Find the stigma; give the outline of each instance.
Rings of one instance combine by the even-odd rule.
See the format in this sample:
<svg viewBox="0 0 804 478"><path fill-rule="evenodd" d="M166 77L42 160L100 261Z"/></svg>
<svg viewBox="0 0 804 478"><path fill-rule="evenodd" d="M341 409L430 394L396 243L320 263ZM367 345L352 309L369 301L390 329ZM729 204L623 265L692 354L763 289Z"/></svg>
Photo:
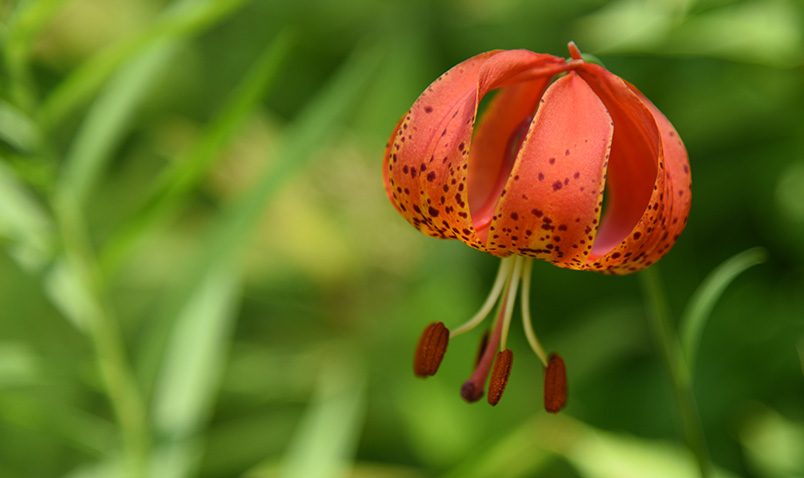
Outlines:
<svg viewBox="0 0 804 478"><path fill-rule="evenodd" d="M414 374L420 377L435 375L445 355L449 340L472 331L489 322L483 335L470 377L461 386L460 395L467 402L478 402L485 394L489 404L495 406L501 401L513 364L513 352L508 346L507 341L517 297L520 296L520 309L524 332L531 349L543 367L544 381L544 408L551 413L557 413L566 405L567 397L566 367L562 358L554 352L548 357L533 328L530 312L530 289L532 262L530 258L512 255L502 260L494 283L488 296L478 312L462 325L450 330L441 322L431 323L423 332L418 343L414 359ZM492 313L496 304L496 313Z"/></svg>

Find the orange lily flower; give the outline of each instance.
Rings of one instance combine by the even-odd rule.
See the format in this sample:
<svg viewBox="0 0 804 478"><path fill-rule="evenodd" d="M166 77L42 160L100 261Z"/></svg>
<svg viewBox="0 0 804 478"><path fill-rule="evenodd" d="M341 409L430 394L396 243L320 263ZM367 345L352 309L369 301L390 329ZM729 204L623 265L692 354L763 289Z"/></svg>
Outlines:
<svg viewBox="0 0 804 478"><path fill-rule="evenodd" d="M671 123L637 88L598 65L584 61L576 45L569 43L570 59L523 50L497 50L474 56L446 72L425 90L394 129L385 152L383 172L387 194L401 215L423 233L438 238L457 239L474 248L504 258L491 294L477 316L448 334L443 324L431 324L421 338L414 367L417 375L432 375L437 370L449 340L478 326L500 298L499 313L470 380L462 388L462 396L469 401L480 399L493 364L488 400L498 403L514 358L505 345L519 282L523 280L521 309L527 338L545 367L545 407L554 412L563 407L567 395L563 360L554 354L548 358L532 330L528 307L530 258L539 258L564 268L626 274L648 267L669 251L686 224L691 198L691 182L686 149ZM497 89L481 121L477 121L479 101Z"/></svg>

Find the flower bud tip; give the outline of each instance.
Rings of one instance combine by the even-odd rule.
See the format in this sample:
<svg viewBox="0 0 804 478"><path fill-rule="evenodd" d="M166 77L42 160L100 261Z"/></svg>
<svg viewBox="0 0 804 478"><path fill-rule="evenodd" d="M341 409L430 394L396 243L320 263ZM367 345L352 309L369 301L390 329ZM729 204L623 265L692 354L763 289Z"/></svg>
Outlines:
<svg viewBox="0 0 804 478"><path fill-rule="evenodd" d="M583 58L581 53L574 41L570 41L568 44L568 49L571 57L575 60L582 60Z"/></svg>

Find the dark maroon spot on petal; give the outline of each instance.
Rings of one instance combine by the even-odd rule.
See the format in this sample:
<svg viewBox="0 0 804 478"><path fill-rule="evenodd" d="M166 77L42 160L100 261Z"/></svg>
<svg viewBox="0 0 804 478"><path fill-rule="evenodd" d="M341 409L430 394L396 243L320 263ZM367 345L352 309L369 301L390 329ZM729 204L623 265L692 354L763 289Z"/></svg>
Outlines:
<svg viewBox="0 0 804 478"><path fill-rule="evenodd" d="M563 186L561 182L559 181L555 181L552 185L552 189L555 191L560 190Z"/></svg>
<svg viewBox="0 0 804 478"><path fill-rule="evenodd" d="M433 110L434 109L430 106L426 106L425 105L424 110L427 113L431 113Z"/></svg>
<svg viewBox="0 0 804 478"><path fill-rule="evenodd" d="M426 179L430 182L435 181L436 175L435 171L431 171L427 174Z"/></svg>

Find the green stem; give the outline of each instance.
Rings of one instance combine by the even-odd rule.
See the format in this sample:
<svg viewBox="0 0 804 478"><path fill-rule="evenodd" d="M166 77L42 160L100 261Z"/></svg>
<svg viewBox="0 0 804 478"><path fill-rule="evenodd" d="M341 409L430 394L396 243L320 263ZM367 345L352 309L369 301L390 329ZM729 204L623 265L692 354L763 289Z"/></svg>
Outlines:
<svg viewBox="0 0 804 478"><path fill-rule="evenodd" d="M65 259L90 304L81 320L87 327L88 335L94 347L99 369L110 402L121 430L123 450L127 477L145 477L150 439L145 405L126 355L123 339L117 322L104 302L97 271L97 264L89 246L83 216L72 200L57 200L55 206L58 223L63 242Z"/></svg>
<svg viewBox="0 0 804 478"><path fill-rule="evenodd" d="M706 478L711 475L711 467L702 424L696 406L689 369L686 365L678 337L670 322L670 314L657 268L653 266L639 274L644 292L647 298L649 312L655 336L661 347L666 364L669 370L676 400L682 422L684 434L688 445L696 459L701 477Z"/></svg>

